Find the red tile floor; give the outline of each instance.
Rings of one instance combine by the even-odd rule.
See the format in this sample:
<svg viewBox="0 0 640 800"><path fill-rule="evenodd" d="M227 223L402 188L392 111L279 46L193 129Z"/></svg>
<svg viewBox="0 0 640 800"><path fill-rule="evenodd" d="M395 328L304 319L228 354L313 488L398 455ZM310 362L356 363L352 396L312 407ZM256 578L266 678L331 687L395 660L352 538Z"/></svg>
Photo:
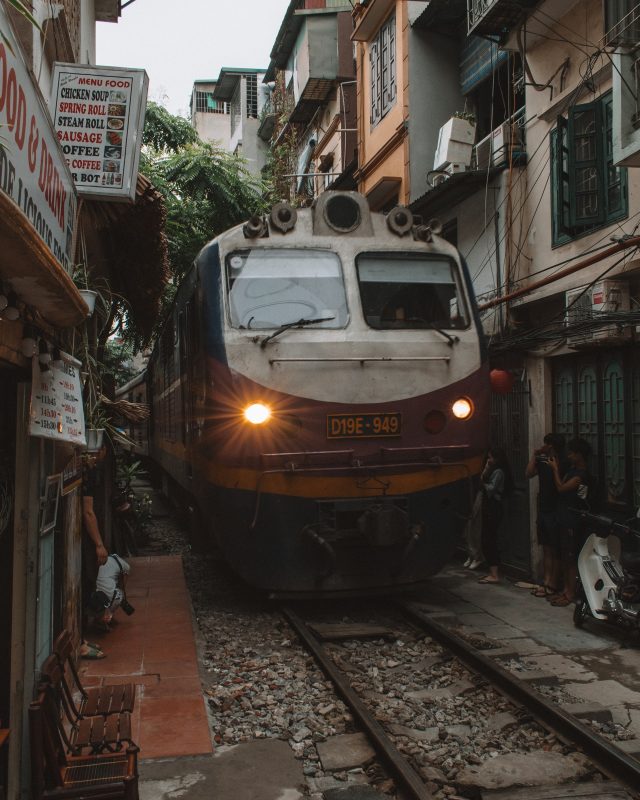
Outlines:
<svg viewBox="0 0 640 800"><path fill-rule="evenodd" d="M81 661L82 679L88 685L134 681L137 685L136 705L133 716L134 741L140 746L140 759L205 754L213 752L204 700L199 676L190 599L185 582L181 559L178 555L130 558L131 574L127 587L127 598L136 612L128 618L121 610L117 610L111 632L107 634L91 633L88 640L100 643L107 657L97 661Z"/></svg>

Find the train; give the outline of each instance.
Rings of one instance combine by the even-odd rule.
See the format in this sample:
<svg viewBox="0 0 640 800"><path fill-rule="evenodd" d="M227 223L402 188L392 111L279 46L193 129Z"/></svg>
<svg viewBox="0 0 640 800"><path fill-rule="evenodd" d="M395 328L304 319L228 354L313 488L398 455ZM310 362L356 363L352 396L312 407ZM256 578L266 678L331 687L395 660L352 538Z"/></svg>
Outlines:
<svg viewBox="0 0 640 800"><path fill-rule="evenodd" d="M457 248L442 238L436 221L425 223L401 205L384 214L370 211L367 199L355 192L326 191L303 210L283 202L220 235L203 248L181 286L147 364L146 381L151 412L148 449L150 458L161 470L168 490L178 493L191 510L194 529L214 541L231 567L245 582L274 597L337 596L394 591L419 586L451 558L469 516L488 438L490 389L487 353L468 269Z"/></svg>

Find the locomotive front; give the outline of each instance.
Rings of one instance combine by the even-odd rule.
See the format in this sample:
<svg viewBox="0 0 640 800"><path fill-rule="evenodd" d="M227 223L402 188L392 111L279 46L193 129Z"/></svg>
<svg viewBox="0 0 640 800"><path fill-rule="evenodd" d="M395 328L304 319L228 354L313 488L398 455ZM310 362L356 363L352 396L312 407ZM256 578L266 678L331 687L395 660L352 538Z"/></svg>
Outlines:
<svg viewBox="0 0 640 800"><path fill-rule="evenodd" d="M399 206L387 215L371 213L365 199L356 193L326 192L309 209L297 210L279 203L266 218L257 217L220 237L203 251L198 262L200 303L205 346L205 387L194 407L197 435L189 448L197 499L228 561L246 581L276 594L289 595L367 592L411 585L438 571L452 554L468 515L488 431L489 393L488 372L468 274L457 250Z"/></svg>

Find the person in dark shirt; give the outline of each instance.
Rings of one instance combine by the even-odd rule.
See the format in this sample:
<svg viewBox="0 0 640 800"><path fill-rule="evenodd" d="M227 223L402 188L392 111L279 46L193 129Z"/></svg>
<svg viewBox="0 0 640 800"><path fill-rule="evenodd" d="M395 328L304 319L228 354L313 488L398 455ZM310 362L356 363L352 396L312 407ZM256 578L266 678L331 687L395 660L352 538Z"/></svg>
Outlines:
<svg viewBox="0 0 640 800"><path fill-rule="evenodd" d="M492 448L490 448L486 464L481 475L482 490L484 495L482 506L482 528L481 532L482 550L486 562L489 568L489 573L477 582L484 584L496 584L500 582L499 572L500 558L498 539L499 528L504 514L503 503L505 496L512 492L513 484L511 469L503 448Z"/></svg>
<svg viewBox="0 0 640 800"><path fill-rule="evenodd" d="M588 508L588 491L591 482L587 463L590 453L589 443L582 439L575 439L567 444L567 456L570 466L562 478L558 459L551 456L549 463L552 469L555 485L558 492L558 525L560 548L560 555L564 580L564 591L549 598L553 606L566 606L573 602L575 597L577 574L577 556L583 543L582 528L579 512Z"/></svg>
<svg viewBox="0 0 640 800"><path fill-rule="evenodd" d="M544 597L557 594L560 586L561 568L559 549L558 518L558 494L552 468L549 462L550 458L555 458L562 465L561 455L564 449L564 437L549 432L544 438L542 446L534 450L525 470L526 478L531 479L537 476L539 482L537 524L537 539L543 550L543 584L532 591L533 596Z"/></svg>

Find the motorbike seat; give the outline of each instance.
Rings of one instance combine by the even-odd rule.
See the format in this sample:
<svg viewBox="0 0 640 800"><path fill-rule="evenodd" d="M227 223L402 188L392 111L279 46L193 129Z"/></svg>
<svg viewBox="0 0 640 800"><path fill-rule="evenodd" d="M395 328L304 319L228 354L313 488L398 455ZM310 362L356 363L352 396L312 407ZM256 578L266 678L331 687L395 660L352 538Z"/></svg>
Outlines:
<svg viewBox="0 0 640 800"><path fill-rule="evenodd" d="M640 575L640 554L636 553L625 553L622 557L622 565L625 571L631 574Z"/></svg>

